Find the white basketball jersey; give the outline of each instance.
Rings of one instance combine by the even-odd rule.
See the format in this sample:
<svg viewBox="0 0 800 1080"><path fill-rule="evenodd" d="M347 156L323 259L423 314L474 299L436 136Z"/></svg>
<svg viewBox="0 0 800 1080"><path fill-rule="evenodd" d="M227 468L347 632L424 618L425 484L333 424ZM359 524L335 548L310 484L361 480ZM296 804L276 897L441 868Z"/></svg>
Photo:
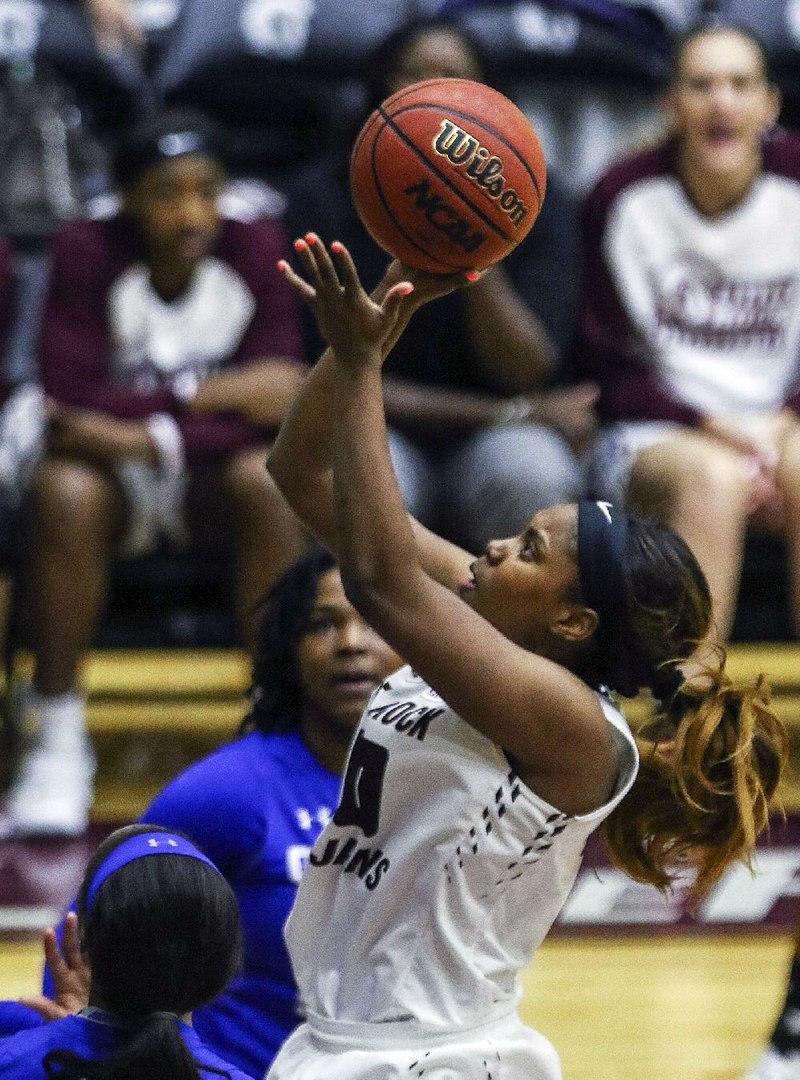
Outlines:
<svg viewBox="0 0 800 1080"><path fill-rule="evenodd" d="M604 806L585 816L566 816L523 785L500 748L459 718L426 683L406 666L384 683L371 698L351 748L339 809L316 843L286 927L286 937L303 1007L311 1015L353 1023L412 1020L424 1026L458 1028L478 1022L506 1002L512 1008L520 994L517 976L551 927L576 877L587 837L631 788L638 766L637 747L623 718L605 698L601 701L619 752L619 774L614 794Z"/></svg>

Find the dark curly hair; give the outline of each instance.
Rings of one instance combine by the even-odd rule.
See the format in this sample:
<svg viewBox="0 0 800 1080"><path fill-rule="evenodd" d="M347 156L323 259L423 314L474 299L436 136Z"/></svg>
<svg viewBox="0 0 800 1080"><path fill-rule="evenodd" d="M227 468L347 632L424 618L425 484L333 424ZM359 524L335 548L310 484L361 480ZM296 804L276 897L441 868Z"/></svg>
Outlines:
<svg viewBox="0 0 800 1080"><path fill-rule="evenodd" d="M264 602L253 665L250 693L250 710L240 726L240 733L255 729L266 733L298 729L303 693L297 662L298 645L307 628L320 577L337 565L332 555L322 547L315 547L290 567L273 585Z"/></svg>

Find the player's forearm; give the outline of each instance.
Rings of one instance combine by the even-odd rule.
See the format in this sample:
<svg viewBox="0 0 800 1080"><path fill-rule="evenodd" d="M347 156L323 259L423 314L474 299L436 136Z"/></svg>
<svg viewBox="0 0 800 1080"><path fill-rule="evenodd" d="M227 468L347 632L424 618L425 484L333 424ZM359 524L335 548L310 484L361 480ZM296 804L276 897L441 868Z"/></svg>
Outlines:
<svg viewBox="0 0 800 1080"><path fill-rule="evenodd" d="M384 402L388 421L425 425L434 424L460 430L467 430L496 424L506 418L510 399L446 387L430 386L385 375L383 382Z"/></svg>
<svg viewBox="0 0 800 1080"><path fill-rule="evenodd" d="M235 412L262 426L277 427L297 393L302 382L305 368L294 360L271 358L256 361L215 373L202 380L188 404L193 411L204 413L217 412Z"/></svg>
<svg viewBox="0 0 800 1080"><path fill-rule="evenodd" d="M284 496L297 514L322 542L332 549L334 545L332 482L333 431L336 423L335 404L337 397L337 366L331 350L326 350L314 366L307 373L296 397L286 412L277 437L267 459L267 468Z"/></svg>
<svg viewBox="0 0 800 1080"><path fill-rule="evenodd" d="M339 560L347 587L365 615L372 615L379 630L388 609L402 606L404 595L421 565L413 530L398 487L387 444L380 373L378 366L349 366L341 364L338 376L337 420L333 449L334 516Z"/></svg>
<svg viewBox="0 0 800 1080"><path fill-rule="evenodd" d="M274 480L295 511L308 526L330 546L333 528L332 485L331 473L335 435L339 420L336 404L339 390L339 365L331 349L327 349L306 375L295 399L285 414L279 433L268 459L267 466ZM414 294L404 302L393 331L382 347L382 357L387 355L416 308ZM393 282L390 272L372 293L373 298L382 299Z"/></svg>
<svg viewBox="0 0 800 1080"><path fill-rule="evenodd" d="M123 459L140 460L152 466L158 463L157 445L150 427L152 417L145 421L134 421L122 420L99 411L67 406L52 400L48 402L48 420L46 436L48 449L56 453L86 456L112 464ZM168 416L167 423L174 423Z"/></svg>
<svg viewBox="0 0 800 1080"><path fill-rule="evenodd" d="M518 294L502 267L497 266L486 272L480 282L467 292L465 307L468 327L484 371L497 386L509 393L527 393L539 389L555 373L556 351L542 323Z"/></svg>

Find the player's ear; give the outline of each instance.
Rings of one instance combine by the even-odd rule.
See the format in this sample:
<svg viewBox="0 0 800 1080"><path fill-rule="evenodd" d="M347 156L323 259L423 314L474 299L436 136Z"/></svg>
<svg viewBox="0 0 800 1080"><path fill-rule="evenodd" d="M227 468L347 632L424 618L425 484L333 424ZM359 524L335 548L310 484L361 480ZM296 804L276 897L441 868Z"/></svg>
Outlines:
<svg viewBox="0 0 800 1080"><path fill-rule="evenodd" d="M564 605L551 628L554 633L565 641L574 644L578 644L589 639L598 627L599 619L595 610L580 603L569 603Z"/></svg>
<svg viewBox="0 0 800 1080"><path fill-rule="evenodd" d="M782 103L782 98L780 89L775 84L769 84L767 91L767 97L765 105L764 126L764 130L769 130L777 123Z"/></svg>

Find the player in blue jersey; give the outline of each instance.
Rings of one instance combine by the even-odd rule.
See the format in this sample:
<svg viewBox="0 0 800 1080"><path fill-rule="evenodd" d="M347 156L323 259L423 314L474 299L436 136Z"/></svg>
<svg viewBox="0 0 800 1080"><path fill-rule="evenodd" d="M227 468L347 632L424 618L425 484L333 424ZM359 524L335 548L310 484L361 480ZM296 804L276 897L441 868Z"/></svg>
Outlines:
<svg viewBox="0 0 800 1080"><path fill-rule="evenodd" d="M135 824L116 831L100 845L89 864L76 900L81 945L91 971L91 987L88 1005L80 1011L0 1041L0 1075L6 1080L41 1080L56 1076L64 1080L131 1080L135 1077L169 1076L172 1080L247 1080L246 1075L206 1048L189 1023L191 1011L217 995L236 969L240 954L240 925L234 893L211 861L186 836L156 827Z"/></svg>
<svg viewBox="0 0 800 1080"><path fill-rule="evenodd" d="M282 1041L297 1023L296 991L282 933L309 850L336 807L344 762L351 735L370 695L383 678L401 664L395 653L368 627L345 597L334 559L324 549L312 549L279 579L270 592L260 627L252 674L251 707L239 737L188 768L160 792L142 818L186 833L206 851L230 883L239 902L243 932L243 964L219 998L193 1012L193 1026L205 1043L249 1074L262 1077ZM6 1002L0 1010L0 1026L6 1017L6 1029L41 1022L36 1014ZM52 994L52 982L46 978L45 989Z"/></svg>
<svg viewBox="0 0 800 1080"><path fill-rule="evenodd" d="M296 989L282 933L310 848L336 808L349 740L369 697L385 676L400 665L399 657L367 625L345 597L336 563L328 553L317 549L301 559L273 587L263 620L253 667L252 706L239 738L193 765L164 788L144 814L144 819L186 832L209 854L229 881L239 901L245 950L241 969L218 999L194 1012L193 1023L202 1040L252 1075L262 1076L283 1040L299 1021Z"/></svg>

